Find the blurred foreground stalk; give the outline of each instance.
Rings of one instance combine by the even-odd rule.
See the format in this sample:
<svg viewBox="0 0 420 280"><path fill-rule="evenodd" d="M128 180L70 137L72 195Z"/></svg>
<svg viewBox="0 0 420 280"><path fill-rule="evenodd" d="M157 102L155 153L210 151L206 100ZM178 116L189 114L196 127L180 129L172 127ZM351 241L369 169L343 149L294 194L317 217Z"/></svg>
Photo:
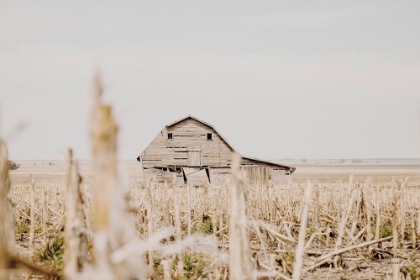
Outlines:
<svg viewBox="0 0 420 280"><path fill-rule="evenodd" d="M94 243L95 259L97 271L102 279L112 279L112 274L108 258L110 254L109 237L108 233L110 216L111 192L116 183L116 144L117 126L112 117L112 113L111 106L103 104L101 100L103 89L101 83L99 74L97 74L94 83L94 93L91 120L91 136L93 167L93 181L92 186L93 196L93 213L95 234Z"/></svg>
<svg viewBox="0 0 420 280"><path fill-rule="evenodd" d="M240 163L241 157L237 153L233 154L232 167L232 184L229 188L230 201L229 210L229 218L230 222L229 227L229 255L230 279L252 279L252 266L248 232L247 227L247 223L246 206L244 186L241 177Z"/></svg>
<svg viewBox="0 0 420 280"><path fill-rule="evenodd" d="M11 204L8 198L10 187L9 174L8 155L7 150L6 143L0 140L0 275L1 279L6 278L2 277L8 272L6 271L10 268L12 257L11 259L10 253L14 246L14 234L13 217Z"/></svg>

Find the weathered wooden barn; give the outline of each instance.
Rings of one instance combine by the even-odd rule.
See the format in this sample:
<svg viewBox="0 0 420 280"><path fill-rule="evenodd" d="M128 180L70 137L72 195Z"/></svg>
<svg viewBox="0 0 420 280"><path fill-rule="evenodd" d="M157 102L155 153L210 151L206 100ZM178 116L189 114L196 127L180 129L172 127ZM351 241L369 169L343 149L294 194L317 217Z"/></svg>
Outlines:
<svg viewBox="0 0 420 280"><path fill-rule="evenodd" d="M146 175L155 175L161 178L164 177L169 178L175 174L178 180L176 181L190 182L195 180L201 181L205 180L209 182L218 178L223 178L223 175L230 172L231 159L234 152L238 153L226 139L217 131L215 127L193 116L189 115L183 118L165 126L162 130L143 152L138 156L137 160L141 162ZM295 168L277 163L250 157L242 156L241 164L247 176L250 180L267 182L270 180L274 181L294 172Z"/></svg>

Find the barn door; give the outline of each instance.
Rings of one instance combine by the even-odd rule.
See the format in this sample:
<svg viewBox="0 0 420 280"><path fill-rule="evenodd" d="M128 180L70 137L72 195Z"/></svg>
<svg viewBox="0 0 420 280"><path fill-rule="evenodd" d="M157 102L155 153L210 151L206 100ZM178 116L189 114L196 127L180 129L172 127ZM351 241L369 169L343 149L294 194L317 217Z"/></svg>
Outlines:
<svg viewBox="0 0 420 280"><path fill-rule="evenodd" d="M196 149L194 150L188 150L188 163L187 161L188 166L201 166L202 160L201 161L202 157L201 150Z"/></svg>

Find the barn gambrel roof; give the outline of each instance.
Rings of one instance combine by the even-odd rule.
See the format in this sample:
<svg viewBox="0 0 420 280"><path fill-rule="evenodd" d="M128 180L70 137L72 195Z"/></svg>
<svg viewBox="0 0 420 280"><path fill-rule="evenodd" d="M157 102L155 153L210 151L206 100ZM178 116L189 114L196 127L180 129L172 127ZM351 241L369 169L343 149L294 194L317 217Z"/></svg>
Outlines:
<svg viewBox="0 0 420 280"><path fill-rule="evenodd" d="M227 145L232 151L240 155L244 159L258 163L266 164L269 165L276 166L289 170L290 170L292 174L296 169L295 167L288 166L280 164L275 162L263 160L257 158L245 156L242 155L235 149L233 147L221 133L212 125L196 117L191 115L187 115L186 117L182 118L171 123L166 125L166 128L169 128L188 119L192 119L214 130Z"/></svg>

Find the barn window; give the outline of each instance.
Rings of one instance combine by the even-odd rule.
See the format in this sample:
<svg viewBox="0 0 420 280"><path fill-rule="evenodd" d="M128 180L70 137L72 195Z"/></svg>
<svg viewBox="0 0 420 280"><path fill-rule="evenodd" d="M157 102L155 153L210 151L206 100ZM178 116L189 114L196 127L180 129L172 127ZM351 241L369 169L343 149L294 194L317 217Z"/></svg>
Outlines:
<svg viewBox="0 0 420 280"><path fill-rule="evenodd" d="M207 140L212 140L212 133L207 133Z"/></svg>
<svg viewBox="0 0 420 280"><path fill-rule="evenodd" d="M173 139L173 134L172 133L168 133L168 139Z"/></svg>

